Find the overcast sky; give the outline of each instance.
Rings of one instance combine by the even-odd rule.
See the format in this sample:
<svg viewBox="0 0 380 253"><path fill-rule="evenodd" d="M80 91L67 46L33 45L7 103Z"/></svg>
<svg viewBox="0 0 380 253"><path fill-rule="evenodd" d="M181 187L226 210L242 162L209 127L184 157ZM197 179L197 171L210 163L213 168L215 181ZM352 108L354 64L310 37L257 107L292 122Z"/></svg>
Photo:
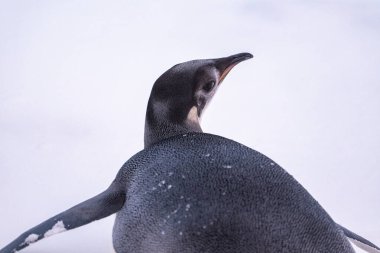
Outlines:
<svg viewBox="0 0 380 253"><path fill-rule="evenodd" d="M111 182L122 164L135 153L143 148L143 129L146 105L152 85L157 77L174 64L192 59L221 57L247 51L255 55L254 59L240 64L230 73L202 119L203 131L234 139L265 154L277 162L298 180L320 203L337 222L380 245L380 71L380 2L376 0L314 1L220 1L115 1L0 0L0 226L0 247L11 241L21 233L44 220L104 190ZM114 216L87 226L41 241L23 252L112 252L111 234Z"/></svg>

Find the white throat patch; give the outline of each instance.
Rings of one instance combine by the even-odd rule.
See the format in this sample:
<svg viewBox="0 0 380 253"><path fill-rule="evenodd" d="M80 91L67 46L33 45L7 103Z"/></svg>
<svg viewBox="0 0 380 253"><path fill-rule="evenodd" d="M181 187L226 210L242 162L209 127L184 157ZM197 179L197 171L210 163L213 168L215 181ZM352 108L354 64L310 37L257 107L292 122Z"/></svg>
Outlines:
<svg viewBox="0 0 380 253"><path fill-rule="evenodd" d="M194 123L198 124L199 122L198 111L196 106L193 106L190 110L187 116L187 120L193 123Z"/></svg>

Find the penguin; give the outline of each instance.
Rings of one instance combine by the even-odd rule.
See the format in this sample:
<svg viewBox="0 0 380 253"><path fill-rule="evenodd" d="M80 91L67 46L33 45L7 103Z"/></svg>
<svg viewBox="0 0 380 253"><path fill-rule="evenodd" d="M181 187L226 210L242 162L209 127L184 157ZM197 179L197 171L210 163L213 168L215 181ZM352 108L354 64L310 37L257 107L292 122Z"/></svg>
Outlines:
<svg viewBox="0 0 380 253"><path fill-rule="evenodd" d="M222 253L235 252L286 253L307 252L350 253L354 252L347 238L369 252L380 252L379 247L336 223L303 186L275 162L261 153L232 140L219 136L202 132L200 120L206 108L230 70L239 63L254 57L248 53L240 53L228 57L190 61L175 65L159 77L153 86L147 107L144 140L144 148L125 162L108 188L103 192L47 220L23 233L12 242L0 250L0 253L9 253L18 251L46 237L82 226L116 213L112 239L116 253L183 252L188 253L199 252Z"/></svg>

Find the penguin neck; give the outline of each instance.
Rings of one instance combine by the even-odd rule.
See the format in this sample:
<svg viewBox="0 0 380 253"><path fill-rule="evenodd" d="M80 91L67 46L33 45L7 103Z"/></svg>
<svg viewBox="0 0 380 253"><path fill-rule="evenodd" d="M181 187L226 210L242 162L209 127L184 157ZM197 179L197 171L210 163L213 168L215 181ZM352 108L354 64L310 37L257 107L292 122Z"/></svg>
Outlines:
<svg viewBox="0 0 380 253"><path fill-rule="evenodd" d="M151 100L148 103L148 108L147 108L145 124L144 143L144 149L167 138L177 135L185 134L193 132L202 132L196 106L192 106L187 115L173 117L169 114L174 112L167 109L168 107L164 105L158 103L154 103L154 105Z"/></svg>

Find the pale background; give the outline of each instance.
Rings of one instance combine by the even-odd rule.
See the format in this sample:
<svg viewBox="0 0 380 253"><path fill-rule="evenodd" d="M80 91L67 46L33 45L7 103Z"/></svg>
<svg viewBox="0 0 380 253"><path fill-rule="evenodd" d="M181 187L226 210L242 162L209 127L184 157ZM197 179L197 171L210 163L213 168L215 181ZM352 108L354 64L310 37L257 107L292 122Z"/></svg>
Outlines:
<svg viewBox="0 0 380 253"><path fill-rule="evenodd" d="M110 1L0 0L0 248L27 229L56 214L104 190L113 179L121 165L135 153L143 148L143 129L146 104L152 84L159 75L174 64L192 59L219 57L246 51L254 53L255 59L240 64L230 73L203 118L203 129L241 142L271 157L303 184L337 222L380 245L380 72L380 2L376 0L314 1L200 1ZM112 252L111 234L114 216L47 239L27 248L24 252Z"/></svg>

